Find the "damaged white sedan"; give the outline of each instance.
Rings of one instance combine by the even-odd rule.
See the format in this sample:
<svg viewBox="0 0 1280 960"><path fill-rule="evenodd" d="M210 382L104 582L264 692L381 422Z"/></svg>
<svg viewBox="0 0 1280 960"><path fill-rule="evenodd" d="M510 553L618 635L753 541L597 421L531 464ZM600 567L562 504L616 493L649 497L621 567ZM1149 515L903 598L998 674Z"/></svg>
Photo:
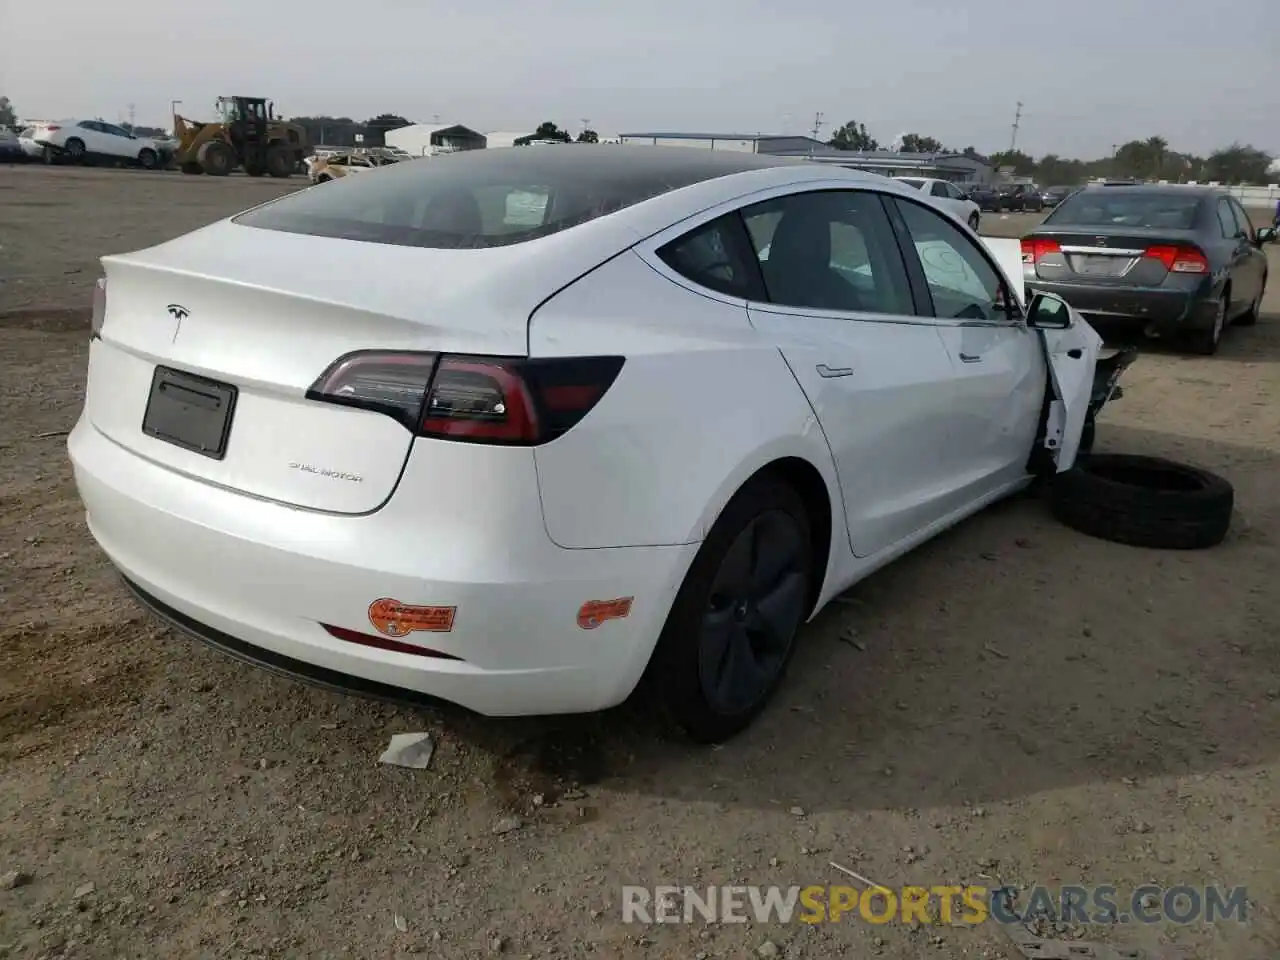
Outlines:
<svg viewBox="0 0 1280 960"><path fill-rule="evenodd" d="M582 145L553 150L478 151L389 168L285 197L149 250L107 257L94 313L86 405L68 445L92 533L142 602L189 635L271 669L377 696L444 699L488 715L567 713L611 707L648 679L661 703L697 740L720 741L747 726L781 682L802 624L855 581L1036 477L1069 468L1119 367L1098 371L1099 336L1061 300L1040 296L1025 306L1014 282L977 235L904 184L848 170L732 152Z"/></svg>

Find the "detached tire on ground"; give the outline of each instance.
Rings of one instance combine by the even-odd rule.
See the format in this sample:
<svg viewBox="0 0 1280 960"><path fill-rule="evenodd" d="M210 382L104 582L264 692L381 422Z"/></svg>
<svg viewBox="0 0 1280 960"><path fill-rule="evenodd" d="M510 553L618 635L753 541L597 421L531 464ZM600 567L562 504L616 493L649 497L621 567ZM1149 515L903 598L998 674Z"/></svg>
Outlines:
<svg viewBox="0 0 1280 960"><path fill-rule="evenodd" d="M1079 457L1074 468L1054 478L1051 490L1052 513L1067 526L1094 537L1128 545L1160 549L1201 549L1219 544L1227 534L1235 501L1232 485L1223 478L1198 468L1157 457L1119 454L1093 454Z"/></svg>

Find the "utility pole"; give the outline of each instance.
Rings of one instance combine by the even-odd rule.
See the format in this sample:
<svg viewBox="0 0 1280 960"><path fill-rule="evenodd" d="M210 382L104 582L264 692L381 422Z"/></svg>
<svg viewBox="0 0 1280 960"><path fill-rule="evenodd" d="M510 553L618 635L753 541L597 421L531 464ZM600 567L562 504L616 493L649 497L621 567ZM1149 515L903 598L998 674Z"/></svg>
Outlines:
<svg viewBox="0 0 1280 960"><path fill-rule="evenodd" d="M1016 147L1016 143L1020 120L1021 111L1023 104L1020 100L1016 105L1015 117L1012 126L1012 131L1010 149L1010 153L1013 153Z"/></svg>
<svg viewBox="0 0 1280 960"><path fill-rule="evenodd" d="M128 123L130 131L132 131L135 125L136 111L135 104L131 103L128 106Z"/></svg>
<svg viewBox="0 0 1280 960"><path fill-rule="evenodd" d="M824 124L824 114L820 111L815 113L813 126L812 129L812 136L815 140L819 139L820 130Z"/></svg>

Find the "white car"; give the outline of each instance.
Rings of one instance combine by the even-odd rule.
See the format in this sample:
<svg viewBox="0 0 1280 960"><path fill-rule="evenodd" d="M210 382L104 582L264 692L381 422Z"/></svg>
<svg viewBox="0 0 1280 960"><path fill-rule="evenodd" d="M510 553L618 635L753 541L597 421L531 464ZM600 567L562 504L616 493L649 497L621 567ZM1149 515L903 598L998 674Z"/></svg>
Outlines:
<svg viewBox="0 0 1280 960"><path fill-rule="evenodd" d="M32 129L31 140L47 149L46 156L52 159L62 159L73 163L96 162L124 162L135 163L147 169L157 169L165 156L162 146L152 139L135 136L121 126L98 120L63 120L58 122L38 123Z"/></svg>
<svg viewBox="0 0 1280 960"><path fill-rule="evenodd" d="M960 220L967 223L973 230L978 231L981 213L979 205L970 199L954 184L945 180L905 176L893 178L929 196L936 205L949 211Z"/></svg>
<svg viewBox="0 0 1280 960"><path fill-rule="evenodd" d="M1070 468L1093 410L1091 396L1100 337L1060 299L1040 296L1024 310L1012 279L977 237L893 180L843 169L736 152L621 145L613 150L487 150L404 164L318 190L303 190L147 250L105 257L94 303L86 401L68 446L90 531L141 601L184 632L269 668L379 696L444 698L487 716L588 712L623 702L647 673L662 704L697 740L718 741L745 727L780 682L801 625L857 580L1043 473Z"/></svg>

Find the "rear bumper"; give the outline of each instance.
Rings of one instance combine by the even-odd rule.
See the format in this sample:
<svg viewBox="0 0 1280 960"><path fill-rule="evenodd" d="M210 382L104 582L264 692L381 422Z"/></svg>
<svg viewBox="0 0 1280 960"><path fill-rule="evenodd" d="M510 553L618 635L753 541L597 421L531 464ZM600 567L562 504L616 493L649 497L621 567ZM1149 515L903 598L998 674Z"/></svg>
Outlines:
<svg viewBox="0 0 1280 960"><path fill-rule="evenodd" d="M698 545L568 551L553 544L544 530L530 451L462 445L495 459L482 473L493 480L435 498L430 507L439 519L426 518L411 491L426 488L411 459L397 495L376 514L354 517L310 512L251 498L192 480L119 447L82 417L67 445L91 533L140 599L181 631L269 669L369 695L406 700L440 699L492 717L583 712L610 707L626 699L643 673L674 596ZM457 608L448 632L415 632L396 639L461 659L445 659L337 640L321 624L379 637L369 618L370 604L384 597L403 603ZM576 617L584 602L634 597L630 615L583 630Z"/></svg>
<svg viewBox="0 0 1280 960"><path fill-rule="evenodd" d="M1134 289L1047 282L1024 276L1025 285L1031 291L1058 295L1097 326L1116 325L1140 328L1151 336L1169 335L1182 330L1202 330L1213 326L1216 302L1197 293L1177 290Z"/></svg>

